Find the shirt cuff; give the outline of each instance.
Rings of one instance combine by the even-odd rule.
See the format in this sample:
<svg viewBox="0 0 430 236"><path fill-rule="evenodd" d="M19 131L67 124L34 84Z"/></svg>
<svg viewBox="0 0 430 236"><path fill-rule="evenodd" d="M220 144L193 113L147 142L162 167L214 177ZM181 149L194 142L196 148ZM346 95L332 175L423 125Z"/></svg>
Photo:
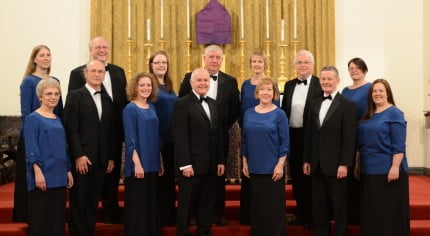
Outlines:
<svg viewBox="0 0 430 236"><path fill-rule="evenodd" d="M183 166L178 169L181 171L187 168L192 167L192 165L185 165L187 166Z"/></svg>

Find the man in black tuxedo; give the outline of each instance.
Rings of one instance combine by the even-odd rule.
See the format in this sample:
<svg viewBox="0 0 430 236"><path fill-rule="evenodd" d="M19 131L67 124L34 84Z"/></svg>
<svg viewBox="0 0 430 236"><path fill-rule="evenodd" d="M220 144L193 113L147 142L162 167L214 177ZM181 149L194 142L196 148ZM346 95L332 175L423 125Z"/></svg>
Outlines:
<svg viewBox="0 0 430 236"><path fill-rule="evenodd" d="M305 122L309 109L311 101L322 96L321 86L319 82L319 78L312 75L314 64L314 58L311 52L305 50L301 50L296 55L294 61L294 66L298 77L289 81L285 84L281 108L285 111L289 121L289 130L291 138L290 148L290 155L288 160L291 176L292 186L294 197L297 203L297 211L296 218L292 223L298 225L303 225L307 227L311 226L312 220L311 182L310 177L303 174L303 146L306 141L304 137L306 126Z"/></svg>
<svg viewBox="0 0 430 236"><path fill-rule="evenodd" d="M99 61L95 60L87 63L84 73L86 80L86 84L77 90L73 90L68 93L64 110L64 125L67 135L70 157L73 164L72 173L74 176L74 185L70 192L70 205L71 219L69 225L70 236L74 236L93 235L95 230L97 205L101 192L105 173L111 173L114 167L114 157L115 149L114 140L115 130L113 124L115 124L115 109L113 104L107 93L102 89L101 85L103 81L105 72L104 64Z"/></svg>
<svg viewBox="0 0 430 236"><path fill-rule="evenodd" d="M229 145L229 130L238 117L240 109L240 100L237 79L221 71L220 70L223 58L223 53L221 48L216 45L210 45L205 48L204 60L205 68L209 73L211 77L209 90L206 96L208 96L216 101L218 111L220 111L219 118L219 129L221 133L221 139L225 146L222 151L223 158L227 160ZM216 201L214 223L217 225L226 225L228 224L227 220L223 217L223 213L225 206L225 175L217 177ZM191 87L190 83L191 73L187 73L180 87L178 96L182 97L189 94L191 91Z"/></svg>
<svg viewBox="0 0 430 236"><path fill-rule="evenodd" d="M118 188L120 175L122 151L122 145L124 138L122 120L122 111L127 102L126 91L126 77L123 68L108 63L109 51L109 45L107 40L102 37L96 37L89 43L89 48L91 60L100 60L105 66L106 73L104 77L103 86L110 98L114 104L114 114L117 122L113 124L116 130L117 136L113 137L115 139L116 153L114 154L115 168L110 174L106 174L105 177L102 193L102 199L105 223L119 223L120 221L118 201ZM85 79L83 73L84 65L78 67L71 71L69 80L68 91L80 88L85 85Z"/></svg>
<svg viewBox="0 0 430 236"><path fill-rule="evenodd" d="M213 218L213 214L215 203L215 190L216 176L223 176L225 167L225 157L222 153L223 144L218 127L218 117L216 101L206 95L210 85L209 73L203 68L200 68L193 71L190 81L192 92L185 96L179 99L174 108L172 129L175 152L176 165L180 172L178 181L179 189L178 199L177 228L177 235L182 236L191 235L188 226L189 218L192 210L195 210L197 230L197 236L210 235L210 231Z"/></svg>
<svg viewBox="0 0 430 236"><path fill-rule="evenodd" d="M337 86L339 82L338 70L334 67L328 66L322 69L320 75L320 82L323 92L323 96L314 100L309 109L309 114L306 121L305 141L307 141L304 146L304 158L303 171L306 175L310 175L312 180L312 192L313 214L314 231L316 236L330 236L330 212L334 212L333 213L336 224L335 236L347 236L347 223L348 219L347 210L347 173L348 167L352 165L353 158L355 154L356 131L357 125L355 104L341 95L337 90Z"/></svg>

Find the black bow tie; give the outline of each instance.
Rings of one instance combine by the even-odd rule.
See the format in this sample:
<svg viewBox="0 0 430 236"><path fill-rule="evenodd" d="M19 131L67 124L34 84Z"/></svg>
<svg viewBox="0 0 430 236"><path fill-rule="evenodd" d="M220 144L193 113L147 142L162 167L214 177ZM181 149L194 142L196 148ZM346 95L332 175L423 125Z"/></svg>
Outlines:
<svg viewBox="0 0 430 236"><path fill-rule="evenodd" d="M302 80L298 79L297 83L298 85L302 83L305 85L307 85L307 80Z"/></svg>
<svg viewBox="0 0 430 236"><path fill-rule="evenodd" d="M323 96L322 101L326 100L327 99L332 100L332 96L330 95L326 96Z"/></svg>
<svg viewBox="0 0 430 236"><path fill-rule="evenodd" d="M105 67L105 72L108 72L109 70L109 66L107 64Z"/></svg>
<svg viewBox="0 0 430 236"><path fill-rule="evenodd" d="M96 91L95 90L94 95L101 94L104 92L101 90L100 91Z"/></svg>
<svg viewBox="0 0 430 236"><path fill-rule="evenodd" d="M202 104L203 101L207 102L208 98L203 96L200 96L200 99L199 99Z"/></svg>
<svg viewBox="0 0 430 236"><path fill-rule="evenodd" d="M217 80L217 76L216 75L212 75L210 76L215 82Z"/></svg>

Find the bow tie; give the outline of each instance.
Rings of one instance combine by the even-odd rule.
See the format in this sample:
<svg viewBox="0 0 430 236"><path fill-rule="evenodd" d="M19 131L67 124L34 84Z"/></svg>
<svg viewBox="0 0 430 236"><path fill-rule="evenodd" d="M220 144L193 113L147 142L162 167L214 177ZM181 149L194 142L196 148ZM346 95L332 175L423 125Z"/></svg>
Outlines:
<svg viewBox="0 0 430 236"><path fill-rule="evenodd" d="M327 99L332 100L332 96L330 95L326 96L324 96L322 97L322 101L326 100Z"/></svg>
<svg viewBox="0 0 430 236"><path fill-rule="evenodd" d="M202 97L201 95L199 100L202 104L203 101L207 102L208 98L203 96Z"/></svg>
<svg viewBox="0 0 430 236"><path fill-rule="evenodd" d="M298 85L302 83L306 86L307 84L307 80L302 80L298 79L297 84Z"/></svg>
<svg viewBox="0 0 430 236"><path fill-rule="evenodd" d="M100 91L96 91L95 90L94 95L101 94L105 91L101 90Z"/></svg>
<svg viewBox="0 0 430 236"><path fill-rule="evenodd" d="M105 67L105 72L108 72L109 70L109 66L107 64Z"/></svg>
<svg viewBox="0 0 430 236"><path fill-rule="evenodd" d="M212 75L210 76L215 82L217 80L217 76L216 75Z"/></svg>

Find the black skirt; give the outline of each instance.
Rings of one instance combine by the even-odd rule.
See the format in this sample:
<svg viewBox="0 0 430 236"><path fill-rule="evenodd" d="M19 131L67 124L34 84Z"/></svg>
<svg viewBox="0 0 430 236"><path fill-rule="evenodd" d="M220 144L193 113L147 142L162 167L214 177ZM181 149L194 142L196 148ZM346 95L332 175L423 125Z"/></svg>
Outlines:
<svg viewBox="0 0 430 236"><path fill-rule="evenodd" d="M143 179L138 179L134 177L125 177L125 186L124 219L124 235L129 236L139 235L152 236L160 236L159 203L158 184L159 178L158 173L151 172L153 173L145 173Z"/></svg>
<svg viewBox="0 0 430 236"><path fill-rule="evenodd" d="M28 222L28 196L26 174L26 167L25 146L24 139L21 134L18 143L16 161L15 179L14 198L13 221L16 222Z"/></svg>
<svg viewBox="0 0 430 236"><path fill-rule="evenodd" d="M286 236L285 212L286 208L285 203L286 198L285 193L285 182L284 177L275 182L272 179L272 174L268 175L263 175L251 174L250 179L250 216L251 236Z"/></svg>
<svg viewBox="0 0 430 236"><path fill-rule="evenodd" d="M57 236L65 235L65 225L66 203L66 187L59 187L57 188L51 188L44 191L37 189L33 190L28 193L29 225L29 236L44 236L48 235Z"/></svg>
<svg viewBox="0 0 430 236"><path fill-rule="evenodd" d="M408 236L410 233L409 199L408 175L402 171L400 171L399 179L393 182L387 183L387 174L375 175L361 175L361 216L360 220L361 224L361 235L368 236L378 236L382 235L399 236Z"/></svg>

